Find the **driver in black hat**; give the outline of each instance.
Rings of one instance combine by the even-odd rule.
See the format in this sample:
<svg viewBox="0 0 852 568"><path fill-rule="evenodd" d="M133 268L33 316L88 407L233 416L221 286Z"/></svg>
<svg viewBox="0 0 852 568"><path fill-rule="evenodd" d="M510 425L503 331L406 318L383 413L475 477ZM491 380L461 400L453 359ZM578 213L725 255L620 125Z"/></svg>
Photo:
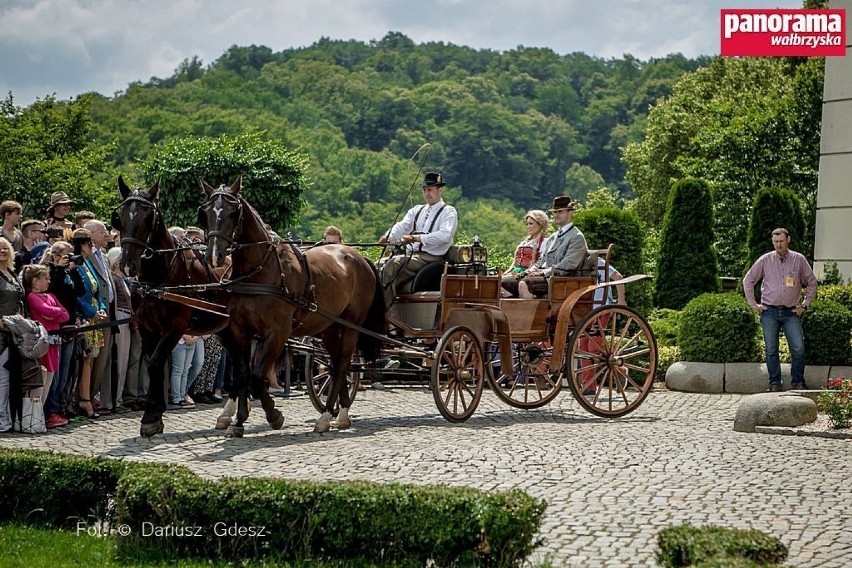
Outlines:
<svg viewBox="0 0 852 568"><path fill-rule="evenodd" d="M445 185L442 174L428 171L422 184L422 190L425 204L412 207L401 221L397 223L386 233L380 237L379 242L405 244L406 253L392 256L381 269L381 276L385 294L386 308L390 306L400 286L413 279L417 272L427 264L436 260L442 260L452 244L458 223L456 209L443 201L442 194Z"/></svg>

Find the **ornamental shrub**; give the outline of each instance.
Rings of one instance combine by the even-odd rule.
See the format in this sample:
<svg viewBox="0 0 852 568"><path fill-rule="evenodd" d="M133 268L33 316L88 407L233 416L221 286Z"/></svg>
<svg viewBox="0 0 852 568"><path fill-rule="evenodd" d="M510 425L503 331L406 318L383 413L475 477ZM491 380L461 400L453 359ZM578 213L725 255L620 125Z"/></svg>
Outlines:
<svg viewBox="0 0 852 568"><path fill-rule="evenodd" d="M707 292L718 292L721 288L714 245L714 226L712 197L708 184L702 180L687 178L677 182L672 186L662 227L659 258L654 293L654 306L680 310L694 297Z"/></svg>
<svg viewBox="0 0 852 568"><path fill-rule="evenodd" d="M701 526L681 525L662 529L658 535L657 542L659 549L657 553L657 561L666 568L690 566L740 567L751 566L778 565L785 561L788 555L788 548L777 538L753 529L738 529L715 526Z"/></svg>
<svg viewBox="0 0 852 568"><path fill-rule="evenodd" d="M680 315L680 311L664 308L659 308L652 311L647 320L652 330L659 346L676 346Z"/></svg>
<svg viewBox="0 0 852 568"><path fill-rule="evenodd" d="M808 365L841 365L846 364L852 354L850 347L850 338L852 338L852 312L841 304L830 300L815 300L802 317L802 322L805 344L805 357Z"/></svg>
<svg viewBox="0 0 852 568"><path fill-rule="evenodd" d="M821 411L827 414L831 426L836 429L849 428L852 421L852 380L845 377L830 378L826 388L818 397L817 402Z"/></svg>
<svg viewBox="0 0 852 568"><path fill-rule="evenodd" d="M361 559L384 565L402 561L444 566L477 562L486 566L519 566L538 543L535 538L546 504L521 491L493 492L443 486L382 485L365 482L338 482L318 483L275 479L227 478L216 481L203 479L188 471L173 468L169 471L140 472L120 478L117 494L117 523L137 527L148 521L155 526L204 527L197 538L168 537L151 539L135 531L119 541L119 553L129 558L161 554L163 558L198 557L227 560L271 557L278 561ZM265 527L262 538L255 535L222 533L229 528Z"/></svg>
<svg viewBox="0 0 852 568"><path fill-rule="evenodd" d="M0 521L25 521L32 524L69 528L73 528L78 520L103 519L108 517L109 503L114 494L118 480L127 467L125 462L103 458L89 458L29 450L14 450L2 449L0 455Z"/></svg>
<svg viewBox="0 0 852 568"><path fill-rule="evenodd" d="M822 300L828 300L836 302L842 305L851 311L852 311L852 284L847 284L845 285L839 284L833 285L822 285L817 288L817 299Z"/></svg>
<svg viewBox="0 0 852 568"><path fill-rule="evenodd" d="M760 360L760 356L758 339L761 331L757 318L743 297L733 293L723 294L704 294L690 301L680 314L677 342L683 361L722 363L729 362L756 362Z"/></svg>
<svg viewBox="0 0 852 568"><path fill-rule="evenodd" d="M574 217L574 223L583 233L590 249L604 249L610 244L614 244L611 263L624 277L643 273L643 257L644 235L638 216L632 211L613 208L600 208L578 211ZM649 283L642 282L626 286L625 290L628 304L643 313L650 309Z"/></svg>

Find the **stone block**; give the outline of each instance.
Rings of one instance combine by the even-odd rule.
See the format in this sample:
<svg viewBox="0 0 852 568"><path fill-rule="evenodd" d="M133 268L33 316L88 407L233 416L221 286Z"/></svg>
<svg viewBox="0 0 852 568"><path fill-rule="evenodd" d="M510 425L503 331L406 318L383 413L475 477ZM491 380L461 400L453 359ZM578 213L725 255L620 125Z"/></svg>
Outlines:
<svg viewBox="0 0 852 568"><path fill-rule="evenodd" d="M671 390L698 393L723 393L725 364L719 363L676 362L669 367L666 373L666 387Z"/></svg>
<svg viewBox="0 0 852 568"><path fill-rule="evenodd" d="M769 385L769 374L765 363L725 363L725 392L748 394L766 392ZM785 389L790 389L791 383L790 364L781 364L782 380Z"/></svg>
<svg viewBox="0 0 852 568"><path fill-rule="evenodd" d="M831 366L829 373L828 378L833 378L844 377L848 378L852 377L852 366Z"/></svg>
<svg viewBox="0 0 852 568"><path fill-rule="evenodd" d="M733 429L739 432L754 432L757 426L794 427L800 426L816 420L818 413L816 403L808 398L794 393L762 393L746 397L739 405L736 412Z"/></svg>
<svg viewBox="0 0 852 568"><path fill-rule="evenodd" d="M829 366L825 366L807 365L805 368L805 381L808 389L821 389L826 387L831 367Z"/></svg>

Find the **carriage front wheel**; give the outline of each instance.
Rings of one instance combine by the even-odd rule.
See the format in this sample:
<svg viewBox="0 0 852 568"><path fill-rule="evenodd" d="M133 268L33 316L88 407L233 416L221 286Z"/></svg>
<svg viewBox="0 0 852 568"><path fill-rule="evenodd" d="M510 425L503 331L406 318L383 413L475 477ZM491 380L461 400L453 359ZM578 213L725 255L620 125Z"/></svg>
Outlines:
<svg viewBox="0 0 852 568"><path fill-rule="evenodd" d="M569 378L570 387L579 404L597 416L616 417L626 415L634 410L645 400L651 389L657 365L657 347L652 331L642 317L633 308L617 305L607 305L592 311L581 320L571 336L565 366L565 376Z"/></svg>
<svg viewBox="0 0 852 568"><path fill-rule="evenodd" d="M435 402L441 415L450 422L463 422L472 415L479 403L484 386L485 364L480 342L469 328L462 326L456 326L446 331L438 342L432 367L431 378L431 388Z"/></svg>

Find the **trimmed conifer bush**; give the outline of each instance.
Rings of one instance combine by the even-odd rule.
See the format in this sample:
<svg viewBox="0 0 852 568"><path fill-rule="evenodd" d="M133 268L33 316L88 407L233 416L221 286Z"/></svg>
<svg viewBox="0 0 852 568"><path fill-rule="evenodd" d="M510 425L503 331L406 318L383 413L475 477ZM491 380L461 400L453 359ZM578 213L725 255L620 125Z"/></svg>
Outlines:
<svg viewBox="0 0 852 568"><path fill-rule="evenodd" d="M615 208L598 208L577 212L574 217L574 223L584 233L589 249L604 249L610 244L614 244L611 263L622 275L626 276L643 273L643 258L644 236L640 221L634 212ZM648 284L644 282L627 286L625 290L628 304L643 313L650 309L650 301Z"/></svg>
<svg viewBox="0 0 852 568"><path fill-rule="evenodd" d="M748 254L746 258L744 275L759 257L766 253L774 250L771 240L771 232L777 228L786 228L790 236L792 248L801 251L802 240L804 236L805 226L799 198L790 190L771 188L762 188L757 193L754 199L748 233Z"/></svg>
<svg viewBox="0 0 852 568"><path fill-rule="evenodd" d="M687 178L677 182L672 186L662 227L660 250L654 294L655 307L680 310L693 298L703 293L718 292L721 288L714 245L712 196L708 184L702 180Z"/></svg>
<svg viewBox="0 0 852 568"><path fill-rule="evenodd" d="M690 301L682 311L679 320L677 343L682 359L686 361L715 363L738 362L756 362L760 360L759 341L761 334L761 328L755 315L743 297L733 293L723 294L704 294Z"/></svg>

